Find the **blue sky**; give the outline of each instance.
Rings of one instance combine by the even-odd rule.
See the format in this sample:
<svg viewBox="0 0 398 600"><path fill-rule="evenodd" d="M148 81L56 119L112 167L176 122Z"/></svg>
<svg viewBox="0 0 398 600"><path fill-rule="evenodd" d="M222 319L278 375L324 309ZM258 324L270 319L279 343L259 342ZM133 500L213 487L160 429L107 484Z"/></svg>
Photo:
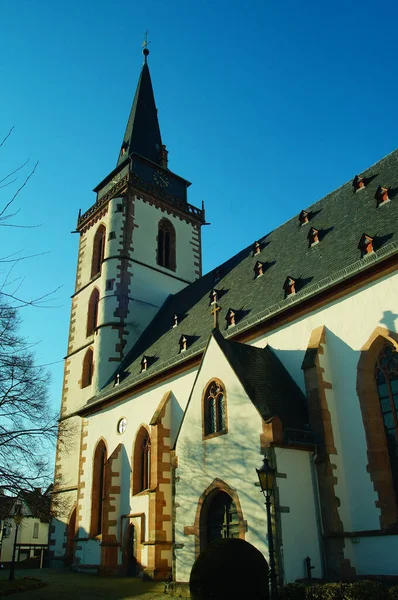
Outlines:
<svg viewBox="0 0 398 600"><path fill-rule="evenodd" d="M34 344L39 364L51 363L53 407L59 407L70 310L70 296L73 292L78 239L73 232L79 208L86 210L96 200L91 190L114 168L142 63L141 45L145 29L149 30L150 67L163 140L169 149L170 168L192 182L188 201L199 206L203 198L211 225L203 229L204 271L209 270L351 178L396 148L398 136L395 24L398 17L398 7L393 1L357 1L181 0L111 1L90 0L56 3L45 0L22 0L3 4L1 11L0 61L2 92L0 99L0 139L14 126L13 134L0 151L0 173L1 177L29 158L31 165L39 159L38 170L18 198L15 223L42 226L31 229L2 229L1 257L20 250L26 254L47 253L16 264L12 276L25 278L18 293L28 300L60 287L48 308L23 308L23 334ZM0 189L0 201L3 206L16 186Z"/></svg>

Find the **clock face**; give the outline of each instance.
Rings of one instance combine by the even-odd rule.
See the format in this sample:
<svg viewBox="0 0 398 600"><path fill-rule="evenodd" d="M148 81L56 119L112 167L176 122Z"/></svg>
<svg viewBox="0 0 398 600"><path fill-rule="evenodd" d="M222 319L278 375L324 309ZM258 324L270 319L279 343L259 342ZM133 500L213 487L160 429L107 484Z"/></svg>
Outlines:
<svg viewBox="0 0 398 600"><path fill-rule="evenodd" d="M122 434L126 431L127 427L127 419L124 417L118 421L117 428L117 430L119 434Z"/></svg>
<svg viewBox="0 0 398 600"><path fill-rule="evenodd" d="M170 181L168 177L163 173L160 171L155 171L153 174L153 181L158 185L161 187L165 188L169 186Z"/></svg>

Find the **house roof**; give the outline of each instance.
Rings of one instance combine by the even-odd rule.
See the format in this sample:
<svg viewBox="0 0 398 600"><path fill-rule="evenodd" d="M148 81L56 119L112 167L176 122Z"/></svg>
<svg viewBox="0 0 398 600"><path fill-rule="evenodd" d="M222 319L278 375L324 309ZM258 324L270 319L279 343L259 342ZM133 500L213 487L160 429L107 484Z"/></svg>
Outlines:
<svg viewBox="0 0 398 600"><path fill-rule="evenodd" d="M361 174L366 185L355 192L352 180L309 207L300 206L297 215L259 240L261 252L253 256L252 245L246 248L218 267L176 294L169 297L117 370L120 374L120 383L116 390L112 379L99 395L89 400L88 404L99 402L118 391L128 388L203 351L213 326L209 294L214 287L218 292L220 329L228 338L307 298L312 297L336 284L372 267L398 252L397 226L398 222L398 149ZM364 233L372 237L374 252L362 257L358 244ZM380 186L389 188L389 201L377 207L376 193ZM288 276L295 281L296 294L286 297L284 286ZM227 329L225 317L231 307L236 313L236 325ZM311 226L319 232L319 242L311 247L308 234ZM255 279L254 267L258 260L263 264L263 275ZM182 334L188 338L187 351L180 352L179 340ZM302 226L298 214L304 207L310 220ZM149 358L147 371L141 373L140 365L143 354ZM172 328L174 313L180 317L177 327Z"/></svg>
<svg viewBox="0 0 398 600"><path fill-rule="evenodd" d="M280 419L284 430L288 429L301 430L308 430L308 414L305 396L299 387L268 344L264 349L230 340L225 340L218 330L214 330L213 334L227 359L243 386L248 396L266 422L277 415Z"/></svg>

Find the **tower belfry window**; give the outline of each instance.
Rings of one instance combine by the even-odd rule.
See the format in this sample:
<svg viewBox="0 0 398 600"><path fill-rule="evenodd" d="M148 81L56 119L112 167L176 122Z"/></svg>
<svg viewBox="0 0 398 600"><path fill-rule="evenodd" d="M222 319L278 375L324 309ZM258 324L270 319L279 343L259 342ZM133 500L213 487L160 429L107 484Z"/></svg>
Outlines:
<svg viewBox="0 0 398 600"><path fill-rule="evenodd" d="M94 237L92 258L91 277L93 277L101 272L101 266L104 259L105 250L106 230L105 226L101 224L98 228L96 232Z"/></svg>
<svg viewBox="0 0 398 600"><path fill-rule="evenodd" d="M168 269L175 271L176 269L176 235L175 230L171 222L167 219L163 218L159 223L158 227L157 264Z"/></svg>

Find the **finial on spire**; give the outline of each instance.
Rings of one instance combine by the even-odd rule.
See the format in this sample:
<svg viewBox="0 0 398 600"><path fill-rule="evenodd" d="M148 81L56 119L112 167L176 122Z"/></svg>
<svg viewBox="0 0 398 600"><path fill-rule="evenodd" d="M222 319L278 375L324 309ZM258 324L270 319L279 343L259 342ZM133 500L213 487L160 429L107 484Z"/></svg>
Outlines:
<svg viewBox="0 0 398 600"><path fill-rule="evenodd" d="M148 42L148 36L149 32L147 29L144 35L144 40L142 44L143 51L142 49L145 59L144 58L146 64L147 61L147 56L149 55L149 51L147 47L150 42L149 40Z"/></svg>

